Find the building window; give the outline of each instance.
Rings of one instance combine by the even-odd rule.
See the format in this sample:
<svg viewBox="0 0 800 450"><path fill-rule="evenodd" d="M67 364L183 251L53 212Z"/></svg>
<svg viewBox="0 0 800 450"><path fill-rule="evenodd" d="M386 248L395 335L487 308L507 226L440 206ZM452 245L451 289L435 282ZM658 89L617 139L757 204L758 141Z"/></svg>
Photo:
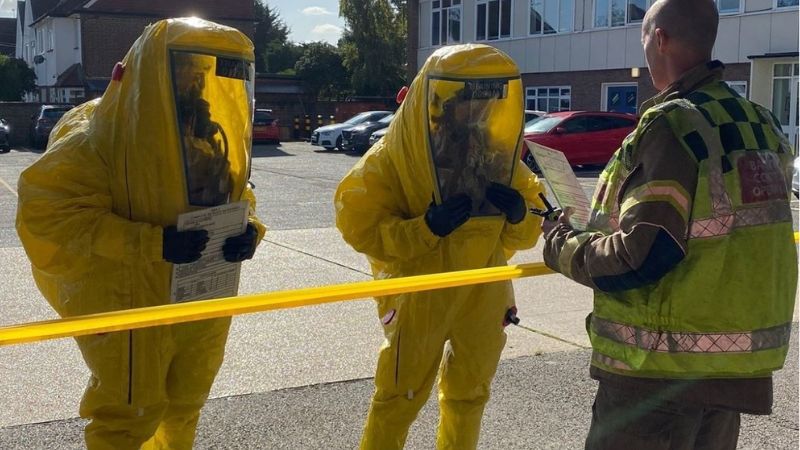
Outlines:
<svg viewBox="0 0 800 450"><path fill-rule="evenodd" d="M800 1L796 0L776 0L775 6L776 8L793 7L797 7Z"/></svg>
<svg viewBox="0 0 800 450"><path fill-rule="evenodd" d="M536 86L526 88L526 109L531 110L535 110L549 112L553 112L570 110L571 104L571 86Z"/></svg>
<svg viewBox="0 0 800 450"><path fill-rule="evenodd" d="M529 0L529 33L532 35L561 33L573 31L574 15L574 0Z"/></svg>
<svg viewBox="0 0 800 450"><path fill-rule="evenodd" d="M461 15L462 9L461 4L461 0L434 0L432 3L432 33L431 41L432 45L445 45L461 42Z"/></svg>
<svg viewBox="0 0 800 450"><path fill-rule="evenodd" d="M511 36L511 15L512 4L511 0L478 0L476 7L476 40L494 40Z"/></svg>
<svg viewBox="0 0 800 450"><path fill-rule="evenodd" d="M733 14L740 13L740 0L716 0L718 6L718 10L720 14Z"/></svg>
<svg viewBox="0 0 800 450"><path fill-rule="evenodd" d="M744 98L748 98L747 93L747 81L726 81L726 84Z"/></svg>
<svg viewBox="0 0 800 450"><path fill-rule="evenodd" d="M594 27L598 28L623 26L631 24L641 23L646 12L652 4L654 0L594 0Z"/></svg>

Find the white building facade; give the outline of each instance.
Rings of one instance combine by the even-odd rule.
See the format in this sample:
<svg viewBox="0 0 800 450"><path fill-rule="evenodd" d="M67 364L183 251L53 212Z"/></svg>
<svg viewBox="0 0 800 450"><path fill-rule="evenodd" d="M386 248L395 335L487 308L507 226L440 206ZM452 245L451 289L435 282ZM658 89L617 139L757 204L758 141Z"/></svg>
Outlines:
<svg viewBox="0 0 800 450"><path fill-rule="evenodd" d="M22 59L35 71L37 78L37 91L26 95L25 100L52 103L76 103L84 98L84 88L77 82L64 79L63 75L69 73L68 69L78 67L82 58L80 21L78 17L52 17L33 10L36 6L36 0L24 1L24 13L18 12L18 16L25 25L18 27L17 52L16 57Z"/></svg>
<svg viewBox="0 0 800 450"><path fill-rule="evenodd" d="M649 79L641 43L641 21L652 0L419 0L417 66L421 66L429 55L442 45L471 42L491 44L509 54L517 63L523 76L527 108L549 111L562 110L598 110L635 112L639 104L656 93ZM719 31L713 57L726 64L726 81L747 97L773 110L794 143L798 140L798 0L716 0L720 13Z"/></svg>

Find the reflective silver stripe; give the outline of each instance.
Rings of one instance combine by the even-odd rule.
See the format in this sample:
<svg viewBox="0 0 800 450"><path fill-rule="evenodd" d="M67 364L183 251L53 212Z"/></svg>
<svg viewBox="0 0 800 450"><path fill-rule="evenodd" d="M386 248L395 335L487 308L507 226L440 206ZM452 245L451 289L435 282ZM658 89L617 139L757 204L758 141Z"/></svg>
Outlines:
<svg viewBox="0 0 800 450"><path fill-rule="evenodd" d="M623 362L607 356L603 354L593 350L592 359L600 364L609 367L619 370L624 370L628 371L632 370L630 366Z"/></svg>
<svg viewBox="0 0 800 450"><path fill-rule="evenodd" d="M734 225L734 215L727 215L725 216L694 220L690 223L690 239L714 237L717 236L721 236L729 234Z"/></svg>
<svg viewBox="0 0 800 450"><path fill-rule="evenodd" d="M692 220L690 227L690 238L704 238L727 235L734 229L775 223L790 222L793 218L790 210L786 202L777 202L773 201L763 206L754 208L749 208L738 210L734 213L711 218Z"/></svg>
<svg viewBox="0 0 800 450"><path fill-rule="evenodd" d="M627 345L634 346L647 351L677 353L722 353L753 352L781 347L788 344L791 331L791 323L769 328L751 331L724 333L696 333L672 331L655 331L617 323L593 316L591 320L592 328L597 335Z"/></svg>

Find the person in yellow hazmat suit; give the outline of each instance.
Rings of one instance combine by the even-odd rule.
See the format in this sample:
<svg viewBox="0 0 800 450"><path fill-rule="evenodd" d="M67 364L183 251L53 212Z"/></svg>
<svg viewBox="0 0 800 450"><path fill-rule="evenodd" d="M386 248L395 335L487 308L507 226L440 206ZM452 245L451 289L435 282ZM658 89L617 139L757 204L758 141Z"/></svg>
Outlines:
<svg viewBox="0 0 800 450"><path fill-rule="evenodd" d="M523 123L523 96L519 70L509 57L491 46L468 44L440 48L427 61L412 84L385 137L373 146L342 180L335 195L336 223L345 240L356 250L367 255L376 280L505 265L513 251L533 247L541 232L541 218L529 213L531 207L544 208L538 196L543 190L537 178L519 160ZM376 387L361 441L361 449L398 449L404 447L409 427L428 398L439 368L440 417L437 446L441 449L469 449L477 447L481 419L506 336L504 328L516 310L510 281L380 297L376 300L385 335L375 376Z"/></svg>
<svg viewBox="0 0 800 450"><path fill-rule="evenodd" d="M197 261L208 240L206 230L177 231L175 224L180 213L241 200L249 201L250 215L246 233L226 239L221 252L226 261L237 262L251 258L266 229L255 216L255 198L248 185L253 106L253 47L248 38L237 30L199 19L167 19L148 26L114 70L111 83L102 97L72 110L56 125L46 153L20 176L17 230L32 264L35 282L48 302L63 317L170 303L172 265ZM91 420L84 431L87 449L191 449L197 421L222 360L231 318L225 318L80 337L75 340L92 375L80 406L80 415Z"/></svg>

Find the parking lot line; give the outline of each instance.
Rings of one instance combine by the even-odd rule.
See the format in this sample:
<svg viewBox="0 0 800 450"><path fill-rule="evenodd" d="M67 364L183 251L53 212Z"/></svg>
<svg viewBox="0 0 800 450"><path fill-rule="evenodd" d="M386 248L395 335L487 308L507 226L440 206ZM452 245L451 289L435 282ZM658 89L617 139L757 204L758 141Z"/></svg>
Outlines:
<svg viewBox="0 0 800 450"><path fill-rule="evenodd" d="M4 186L6 188L16 197L18 197L18 194L15 189L12 188L10 184L8 184L1 176L0 178L0 184Z"/></svg>

